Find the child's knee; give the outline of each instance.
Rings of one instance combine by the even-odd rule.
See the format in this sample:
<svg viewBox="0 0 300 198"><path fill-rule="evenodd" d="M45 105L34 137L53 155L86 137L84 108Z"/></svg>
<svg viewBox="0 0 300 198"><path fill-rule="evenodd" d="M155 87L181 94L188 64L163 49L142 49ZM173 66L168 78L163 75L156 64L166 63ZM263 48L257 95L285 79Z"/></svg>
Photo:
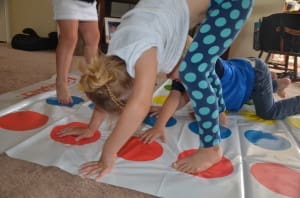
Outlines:
<svg viewBox="0 0 300 198"><path fill-rule="evenodd" d="M272 110L268 110L270 111L256 111L256 115L266 120L272 120L276 119L276 115L274 111Z"/></svg>

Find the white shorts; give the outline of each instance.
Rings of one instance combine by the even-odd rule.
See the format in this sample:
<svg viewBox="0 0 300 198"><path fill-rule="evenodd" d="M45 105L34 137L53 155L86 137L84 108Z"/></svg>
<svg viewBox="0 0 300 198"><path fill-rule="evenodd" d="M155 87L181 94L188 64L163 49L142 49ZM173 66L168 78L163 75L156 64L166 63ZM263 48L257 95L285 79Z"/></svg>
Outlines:
<svg viewBox="0 0 300 198"><path fill-rule="evenodd" d="M96 5L96 1L93 3L88 3L83 1L77 0L52 0L53 5L54 17L55 20L68 20L73 19L81 21L97 21L98 17Z"/></svg>

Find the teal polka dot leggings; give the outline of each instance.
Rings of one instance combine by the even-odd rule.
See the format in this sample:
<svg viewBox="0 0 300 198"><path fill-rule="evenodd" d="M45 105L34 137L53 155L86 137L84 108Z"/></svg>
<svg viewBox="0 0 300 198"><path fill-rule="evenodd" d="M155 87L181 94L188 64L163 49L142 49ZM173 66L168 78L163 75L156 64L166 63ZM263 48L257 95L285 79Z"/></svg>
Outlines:
<svg viewBox="0 0 300 198"><path fill-rule="evenodd" d="M222 91L220 81L215 73L214 66L217 59L230 45L242 27L252 8L252 0L212 0L205 20L202 24L187 52L186 56L180 66L180 77L189 95L193 106L199 128L198 132L200 139L200 146L205 148L215 146L220 144L219 113L225 111L225 105L222 95Z"/></svg>

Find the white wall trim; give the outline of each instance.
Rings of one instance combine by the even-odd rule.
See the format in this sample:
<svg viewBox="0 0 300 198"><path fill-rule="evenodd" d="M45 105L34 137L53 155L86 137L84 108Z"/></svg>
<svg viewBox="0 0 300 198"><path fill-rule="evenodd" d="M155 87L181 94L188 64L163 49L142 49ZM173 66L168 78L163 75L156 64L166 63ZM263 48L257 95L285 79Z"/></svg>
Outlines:
<svg viewBox="0 0 300 198"><path fill-rule="evenodd" d="M6 39L7 43L10 43L11 42L10 33L10 27L9 14L8 7L9 9L8 4L8 0L4 0L4 11L5 19L5 23L6 29L5 27L6 31Z"/></svg>

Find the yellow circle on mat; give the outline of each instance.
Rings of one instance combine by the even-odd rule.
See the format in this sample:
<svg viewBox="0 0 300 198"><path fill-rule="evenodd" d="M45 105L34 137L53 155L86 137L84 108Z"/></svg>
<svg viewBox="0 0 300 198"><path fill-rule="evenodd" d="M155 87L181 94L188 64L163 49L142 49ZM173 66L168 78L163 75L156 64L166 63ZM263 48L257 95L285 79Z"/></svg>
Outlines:
<svg viewBox="0 0 300 198"><path fill-rule="evenodd" d="M288 123L293 126L297 128L300 128L300 118L288 118Z"/></svg>
<svg viewBox="0 0 300 198"><path fill-rule="evenodd" d="M257 116L255 111L245 110L243 110L238 113L243 116L246 120L251 121L267 124L272 125L273 123L274 125L276 121L274 120L266 120L258 116Z"/></svg>
<svg viewBox="0 0 300 198"><path fill-rule="evenodd" d="M84 91L82 85L80 84L79 83L77 87L79 91Z"/></svg>
<svg viewBox="0 0 300 198"><path fill-rule="evenodd" d="M153 97L153 103L161 105L164 104L165 100L166 102L167 96L158 95L158 96Z"/></svg>

